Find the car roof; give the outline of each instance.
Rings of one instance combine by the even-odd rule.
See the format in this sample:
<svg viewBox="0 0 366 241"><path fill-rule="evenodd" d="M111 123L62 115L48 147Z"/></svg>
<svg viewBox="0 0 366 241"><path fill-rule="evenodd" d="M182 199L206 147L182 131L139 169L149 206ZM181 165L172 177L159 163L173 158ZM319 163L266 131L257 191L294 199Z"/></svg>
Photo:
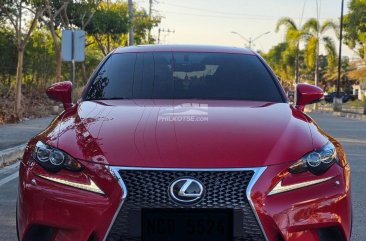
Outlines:
<svg viewBox="0 0 366 241"><path fill-rule="evenodd" d="M204 45L137 45L139 46L120 47L115 50L114 53L122 53L145 52L196 52L219 53L242 54L252 55L256 55L252 50L245 48L234 47L226 46Z"/></svg>

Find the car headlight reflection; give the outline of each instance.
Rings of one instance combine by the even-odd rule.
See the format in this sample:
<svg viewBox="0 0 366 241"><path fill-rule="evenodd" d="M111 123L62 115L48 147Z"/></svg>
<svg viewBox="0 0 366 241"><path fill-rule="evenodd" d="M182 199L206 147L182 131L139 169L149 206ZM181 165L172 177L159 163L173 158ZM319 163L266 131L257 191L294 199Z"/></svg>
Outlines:
<svg viewBox="0 0 366 241"><path fill-rule="evenodd" d="M41 166L47 170L52 172L56 172L64 168L65 169L73 171L79 171L82 169L82 165L76 160L72 157L66 153L56 148L47 145L40 141L38 141L33 151L32 156L34 160L38 162Z"/></svg>
<svg viewBox="0 0 366 241"><path fill-rule="evenodd" d="M328 142L327 144L320 149L309 153L307 154L289 168L290 173L299 173L307 171L309 171L315 174L319 174L323 173L330 168L333 164L337 162L338 160L336 149L332 143Z"/></svg>

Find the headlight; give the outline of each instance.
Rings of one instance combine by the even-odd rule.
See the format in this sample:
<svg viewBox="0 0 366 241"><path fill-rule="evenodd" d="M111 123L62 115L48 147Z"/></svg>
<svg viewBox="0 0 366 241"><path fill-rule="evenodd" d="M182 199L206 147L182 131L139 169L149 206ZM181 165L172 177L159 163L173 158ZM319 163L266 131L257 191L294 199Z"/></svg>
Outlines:
<svg viewBox="0 0 366 241"><path fill-rule="evenodd" d="M299 173L307 171L309 171L315 174L320 174L324 172L329 169L332 165L338 161L338 159L336 149L332 143L328 142L327 144L320 149L309 153L307 154L289 168L290 173Z"/></svg>
<svg viewBox="0 0 366 241"><path fill-rule="evenodd" d="M41 166L47 170L52 172L56 172L62 169L67 169L73 171L79 171L82 169L82 165L68 154L56 148L51 147L39 141L38 141L32 153L32 156L34 160L38 162Z"/></svg>

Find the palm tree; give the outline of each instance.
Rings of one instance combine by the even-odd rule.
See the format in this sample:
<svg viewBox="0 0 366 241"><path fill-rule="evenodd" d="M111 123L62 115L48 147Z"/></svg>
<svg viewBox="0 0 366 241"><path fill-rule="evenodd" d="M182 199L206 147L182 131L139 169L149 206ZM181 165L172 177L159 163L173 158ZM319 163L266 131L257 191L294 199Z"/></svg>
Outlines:
<svg viewBox="0 0 366 241"><path fill-rule="evenodd" d="M296 49L295 70L295 83L299 83L299 55L300 51L299 47L302 40L305 44L304 57L304 61L309 70L315 70L315 83L318 84L319 74L319 47L321 41L325 44L325 48L327 52L327 59L329 64L330 62L330 67L334 67L336 63L336 50L334 42L330 37L325 36L321 37L327 31L331 29L337 33L337 25L333 22L329 20L320 25L319 21L314 18L309 19L302 27L297 26L294 20L287 17L285 17L278 20L276 28L277 33L282 26L286 28L285 34L285 38L288 43L290 47Z"/></svg>
<svg viewBox="0 0 366 241"><path fill-rule="evenodd" d="M295 68L295 84L299 82L299 47L303 34L302 29L300 29L292 19L287 17L285 17L278 20L276 28L276 32L278 32L283 25L286 29L285 36L286 41L289 45L289 48L294 49L296 49Z"/></svg>
<svg viewBox="0 0 366 241"><path fill-rule="evenodd" d="M336 56L337 58L336 48L334 42L331 38L327 36L323 36L327 30L333 30L337 33L338 26L334 22L330 20L325 21L322 25L316 18L310 18L304 25L302 29L303 36L302 36L305 41L305 62L309 69L314 69L315 79L315 84L318 85L319 77L319 50L321 42L323 42L327 53L327 58L330 68L333 68L336 64Z"/></svg>
<svg viewBox="0 0 366 241"><path fill-rule="evenodd" d="M322 70L321 68L320 73L325 80L330 81L336 81L338 77L338 73L337 69L338 65L338 55L336 52L336 47L333 40L332 39L328 37L324 37L323 40L325 49L327 54L326 57L326 68ZM347 71L343 71L344 69L341 70L344 75ZM344 60L342 60L342 67L344 64Z"/></svg>
<svg viewBox="0 0 366 241"><path fill-rule="evenodd" d="M267 63L271 66L274 71L279 78L282 84L286 88L290 88L294 83L290 80L293 79L294 68L293 64L296 57L296 52L290 48L288 42L284 42L272 47L267 53L263 53L262 56L266 59Z"/></svg>

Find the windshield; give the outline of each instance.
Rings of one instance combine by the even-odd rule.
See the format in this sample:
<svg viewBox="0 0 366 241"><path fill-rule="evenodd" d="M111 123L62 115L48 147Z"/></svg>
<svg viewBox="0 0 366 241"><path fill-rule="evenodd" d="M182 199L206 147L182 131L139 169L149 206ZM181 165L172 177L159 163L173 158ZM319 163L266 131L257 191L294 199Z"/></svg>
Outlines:
<svg viewBox="0 0 366 241"><path fill-rule="evenodd" d="M224 100L247 100L277 102L283 102L280 92L269 72L257 56L241 54L209 53L153 52L155 53L124 53L111 55L99 71L86 93L85 100L117 99L201 99Z"/></svg>

